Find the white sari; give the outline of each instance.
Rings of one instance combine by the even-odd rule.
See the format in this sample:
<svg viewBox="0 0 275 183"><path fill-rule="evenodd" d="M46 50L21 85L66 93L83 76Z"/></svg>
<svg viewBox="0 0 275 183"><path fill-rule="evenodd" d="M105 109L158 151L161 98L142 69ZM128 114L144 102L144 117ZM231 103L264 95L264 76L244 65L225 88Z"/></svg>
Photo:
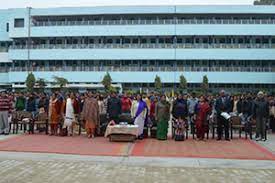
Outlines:
<svg viewBox="0 0 275 183"><path fill-rule="evenodd" d="M73 104L71 98L68 98L66 102L66 106L65 117L63 128L70 127L72 126L72 122L75 122L76 121L75 118Z"/></svg>
<svg viewBox="0 0 275 183"><path fill-rule="evenodd" d="M139 106L139 102L137 101L135 101L132 103L131 112L132 117L134 117L136 118L134 120L134 124L137 125L138 125L138 135L142 135L143 134L144 126L146 115L146 108L144 108L144 110L137 116L135 117L135 116L135 115L137 111Z"/></svg>

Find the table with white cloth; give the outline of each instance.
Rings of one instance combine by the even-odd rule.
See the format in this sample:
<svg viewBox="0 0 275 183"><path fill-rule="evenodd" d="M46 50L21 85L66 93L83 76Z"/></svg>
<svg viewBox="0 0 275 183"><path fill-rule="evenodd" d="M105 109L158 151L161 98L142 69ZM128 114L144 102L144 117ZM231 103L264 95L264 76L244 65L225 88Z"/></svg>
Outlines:
<svg viewBox="0 0 275 183"><path fill-rule="evenodd" d="M118 124L116 125L108 125L106 130L105 135L106 138L109 137L109 140L112 141L120 141L131 142L135 141L135 140L138 135L138 125L122 125Z"/></svg>

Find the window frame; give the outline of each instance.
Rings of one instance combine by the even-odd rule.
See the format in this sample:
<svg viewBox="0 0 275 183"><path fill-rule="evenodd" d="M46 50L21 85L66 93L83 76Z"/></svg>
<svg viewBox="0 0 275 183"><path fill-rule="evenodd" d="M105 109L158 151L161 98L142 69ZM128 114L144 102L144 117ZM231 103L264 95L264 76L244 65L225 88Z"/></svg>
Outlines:
<svg viewBox="0 0 275 183"><path fill-rule="evenodd" d="M14 28L24 28L25 26L25 19L23 18L14 18Z"/></svg>

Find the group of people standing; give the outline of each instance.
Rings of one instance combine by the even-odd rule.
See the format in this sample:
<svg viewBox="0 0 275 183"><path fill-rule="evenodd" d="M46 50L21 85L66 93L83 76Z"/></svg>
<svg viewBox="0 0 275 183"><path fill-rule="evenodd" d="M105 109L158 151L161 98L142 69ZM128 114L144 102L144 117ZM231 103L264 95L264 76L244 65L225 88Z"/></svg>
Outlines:
<svg viewBox="0 0 275 183"><path fill-rule="evenodd" d="M263 92L259 92L256 98L252 98L251 94L246 94L238 96L230 96L223 90L215 97L211 95L206 96L202 95L197 98L195 94L179 94L174 97L168 97L165 95L160 95L155 93L130 95L125 93L119 96L114 92L109 95L89 92L83 94L71 92L64 96L61 92L54 92L49 96L44 93L30 93L26 94L20 93L9 93L2 92L0 99L0 133L8 135L9 131L8 116L13 111L28 111L34 116L40 113L47 113L49 117L50 131L50 135L72 135L74 123L80 119L83 121L88 138L93 138L97 135L103 133L108 123L112 121L117 124L124 121L126 115L127 122L138 126L138 139L143 139L145 135L144 127L152 128L156 126L156 138L160 140L167 140L169 121L172 121L174 132L173 136L175 140L185 140L185 132L193 123L195 132L198 140L204 140L206 131L208 130L210 119L216 117L217 125L217 132L218 136L217 140L221 140L224 133L224 139L229 141L229 122L224 118L223 113L232 113L240 116L243 123L248 123L253 118L255 118L257 127L256 132L256 136L257 140L265 140L264 133L266 126L266 119L270 119L269 123L271 128L275 126L274 118L275 104L273 96L265 96Z"/></svg>

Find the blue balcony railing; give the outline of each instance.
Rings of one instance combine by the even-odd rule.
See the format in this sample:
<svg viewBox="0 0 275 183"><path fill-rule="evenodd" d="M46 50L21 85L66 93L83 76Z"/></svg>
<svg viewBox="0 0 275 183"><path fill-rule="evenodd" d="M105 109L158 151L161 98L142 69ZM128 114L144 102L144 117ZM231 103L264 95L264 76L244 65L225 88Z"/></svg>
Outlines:
<svg viewBox="0 0 275 183"><path fill-rule="evenodd" d="M179 19L175 18L173 19L141 19L129 20L125 19L117 20L87 20L83 19L82 21L70 21L66 20L62 21L37 21L33 20L32 25L35 26L86 26L90 25L94 26L101 25L152 25L173 24L275 24L275 20L274 18L266 19L195 19L197 18L189 19Z"/></svg>
<svg viewBox="0 0 275 183"><path fill-rule="evenodd" d="M30 49L251 49L249 48L258 49L270 49L275 48L275 44L40 44L38 45L30 45ZM9 49L28 49L28 46L24 45L13 45L9 47L11 48Z"/></svg>
<svg viewBox="0 0 275 183"><path fill-rule="evenodd" d="M75 71L79 71L83 72L88 71L103 72L107 71L114 72L130 72L128 71L135 72L175 72L173 71L182 72L275 72L275 67L269 66L262 67L254 66L218 66L213 66L209 67L205 66L195 66L197 67L189 66L183 66L177 65L176 67L170 66L118 66L99 66L91 65L73 66L69 66L65 65L63 66L36 66L32 67L32 71L41 72L53 71L54 72L61 71L66 72ZM16 72L27 71L27 67L25 66L20 67L16 66L18 67L12 67L4 69L1 69L0 72L5 72L9 71Z"/></svg>

